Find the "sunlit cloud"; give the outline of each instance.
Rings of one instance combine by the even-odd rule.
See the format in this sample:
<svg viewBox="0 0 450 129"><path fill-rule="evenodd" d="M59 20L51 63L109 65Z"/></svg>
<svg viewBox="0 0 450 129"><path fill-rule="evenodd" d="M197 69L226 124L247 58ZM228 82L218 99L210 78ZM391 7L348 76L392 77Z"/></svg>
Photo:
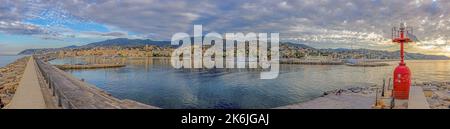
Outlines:
<svg viewBox="0 0 450 129"><path fill-rule="evenodd" d="M57 40L68 45L73 41L87 43L93 40L100 40L112 38L148 38L158 40L169 40L174 33L181 32L192 33L193 24L203 24L205 32L279 32L282 41L298 42L321 48L364 48L390 50L394 50L397 44L390 42L391 36L391 28L398 25L400 21L404 21L414 28L414 33L421 42L409 44L409 51L436 54L448 53L448 37L450 33L450 1L438 0L414 0L410 1L398 0L294 0L248 1L232 0L228 1L180 0L128 0L124 1L118 0L49 0L45 1L35 0L27 1L5 0L0 5L0 33L16 35L28 35L49 40Z"/></svg>

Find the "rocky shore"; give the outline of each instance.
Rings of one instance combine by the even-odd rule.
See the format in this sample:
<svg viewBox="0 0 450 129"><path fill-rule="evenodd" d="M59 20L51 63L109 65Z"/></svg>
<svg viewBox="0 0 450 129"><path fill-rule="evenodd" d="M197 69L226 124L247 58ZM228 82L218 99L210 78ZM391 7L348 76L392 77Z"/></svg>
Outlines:
<svg viewBox="0 0 450 129"><path fill-rule="evenodd" d="M330 95L355 95L370 96L374 96L376 92L376 90L379 90L380 93L381 88L379 86L375 85L370 85L372 86L364 87L353 87L345 89L338 89L325 92L323 96Z"/></svg>
<svg viewBox="0 0 450 129"><path fill-rule="evenodd" d="M378 97L377 103L380 105L389 106L389 98L391 90L385 90L385 97L381 96L382 92L382 88L378 85L373 85L366 87L353 87L345 89L338 89L324 92L322 96L318 98L302 103L289 105L276 108L277 109L372 109L375 103L375 98ZM450 109L450 91L448 90L450 87L450 82L424 82L422 83L416 83L411 86L418 86L422 87L426 98L430 108L433 109ZM388 109L390 107L383 107ZM378 92L378 96L376 95Z"/></svg>
<svg viewBox="0 0 450 129"><path fill-rule="evenodd" d="M431 109L450 109L450 91L448 90L450 87L450 82L425 82L421 83L415 84L416 86L420 86L423 88L425 96L426 97Z"/></svg>
<svg viewBox="0 0 450 129"><path fill-rule="evenodd" d="M27 63L30 57L23 57L8 65L0 68L0 98L2 102L4 105L8 104L11 100L18 86L23 74Z"/></svg>
<svg viewBox="0 0 450 129"><path fill-rule="evenodd" d="M81 65L72 65L67 64L63 65L53 65L56 67L62 70L75 69L91 69L108 68L115 68L124 67L127 65L121 64L97 64Z"/></svg>
<svg viewBox="0 0 450 129"><path fill-rule="evenodd" d="M277 109L371 109L375 101L377 89L379 89L379 86L375 85L364 87L353 87L345 89L338 89L324 92L322 96L318 98L306 102L295 104L289 105L276 108Z"/></svg>

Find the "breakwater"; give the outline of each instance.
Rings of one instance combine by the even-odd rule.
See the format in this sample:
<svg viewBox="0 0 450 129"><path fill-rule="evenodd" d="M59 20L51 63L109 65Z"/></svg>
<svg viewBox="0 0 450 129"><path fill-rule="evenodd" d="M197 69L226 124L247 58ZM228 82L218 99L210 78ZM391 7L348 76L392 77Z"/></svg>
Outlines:
<svg viewBox="0 0 450 129"><path fill-rule="evenodd" d="M280 63L283 64L296 64L313 65L343 65L344 63L342 61L338 60L311 60L295 59L290 59L284 58L280 60Z"/></svg>
<svg viewBox="0 0 450 129"><path fill-rule="evenodd" d="M39 70L43 77L46 84L45 85L53 96L57 103L57 106L62 108L69 109L113 109L134 108L138 108L155 109L158 108L153 106L142 104L138 102L130 100L121 100L114 97L104 91L99 89L92 85L77 79L70 75L46 62L42 61L38 58L36 61Z"/></svg>
<svg viewBox="0 0 450 129"><path fill-rule="evenodd" d="M1 102L3 105L7 105L11 100L16 90L19 85L19 81L21 80L23 74L27 63L29 59L29 57L23 57L5 66L0 68L0 98Z"/></svg>
<svg viewBox="0 0 450 129"><path fill-rule="evenodd" d="M131 100L126 99L122 100L114 97L108 93L74 77L46 62L47 59L39 56L32 56L25 65L25 75L18 85L17 93L13 96L10 103L6 105L6 108L11 109L47 108L54 109L159 109L156 107L144 104Z"/></svg>
<svg viewBox="0 0 450 129"><path fill-rule="evenodd" d="M115 68L124 67L127 65L121 64L96 64L80 65L72 65L67 64L63 65L53 65L56 67L62 70L73 69L89 69L106 68Z"/></svg>

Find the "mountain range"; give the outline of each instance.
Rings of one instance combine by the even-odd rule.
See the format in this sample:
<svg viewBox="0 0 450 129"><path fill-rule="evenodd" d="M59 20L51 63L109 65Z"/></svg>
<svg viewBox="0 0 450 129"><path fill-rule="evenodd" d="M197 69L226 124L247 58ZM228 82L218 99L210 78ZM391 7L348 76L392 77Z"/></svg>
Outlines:
<svg viewBox="0 0 450 129"><path fill-rule="evenodd" d="M110 39L98 42L95 42L80 46L73 45L60 48L52 48L32 49L27 49L22 51L17 54L20 55L28 55L36 53L44 52L55 51L70 49L81 49L85 48L85 49L97 47L136 47L148 45L153 45L161 47L168 46L169 46L171 42L169 41L156 41L148 39L135 39L121 38L118 38L114 39Z"/></svg>
<svg viewBox="0 0 450 129"><path fill-rule="evenodd" d="M171 42L169 41L156 41L148 39L132 39L122 38L118 38L116 39L111 39L103 41L91 43L86 45L80 46L80 48L84 48L103 47L115 46L126 47L133 47L149 45L153 45L162 47L165 46L169 46Z"/></svg>

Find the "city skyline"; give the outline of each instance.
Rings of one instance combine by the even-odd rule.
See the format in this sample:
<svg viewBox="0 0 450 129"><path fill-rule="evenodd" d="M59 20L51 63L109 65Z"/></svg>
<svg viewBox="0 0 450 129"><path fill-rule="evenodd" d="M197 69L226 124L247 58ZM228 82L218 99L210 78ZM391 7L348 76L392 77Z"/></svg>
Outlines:
<svg viewBox="0 0 450 129"><path fill-rule="evenodd" d="M407 51L427 54L442 55L450 56L450 44L447 37L450 33L450 19L448 6L450 6L450 2L441 0L415 0L406 2L398 0L374 0L360 1L338 0L326 0L284 1L280 0L268 1L204 1L200 0L190 1L140 1L136 0L124 1L117 0L113 1L79 1L75 0L61 1L50 0L46 1L31 0L27 1L15 1L5 0L0 7L0 54L16 54L24 49L33 48L54 48L75 45L81 45L113 38L130 38L160 40L169 40L172 35L178 32L192 33L192 25L197 24L203 24L205 33L212 32L280 32L281 41L298 42L319 48L366 48L384 50L391 50L398 49L398 45L390 41L390 35L391 27L398 26L400 18L414 28L415 34L420 41L407 45ZM401 4L406 6L395 6Z"/></svg>

